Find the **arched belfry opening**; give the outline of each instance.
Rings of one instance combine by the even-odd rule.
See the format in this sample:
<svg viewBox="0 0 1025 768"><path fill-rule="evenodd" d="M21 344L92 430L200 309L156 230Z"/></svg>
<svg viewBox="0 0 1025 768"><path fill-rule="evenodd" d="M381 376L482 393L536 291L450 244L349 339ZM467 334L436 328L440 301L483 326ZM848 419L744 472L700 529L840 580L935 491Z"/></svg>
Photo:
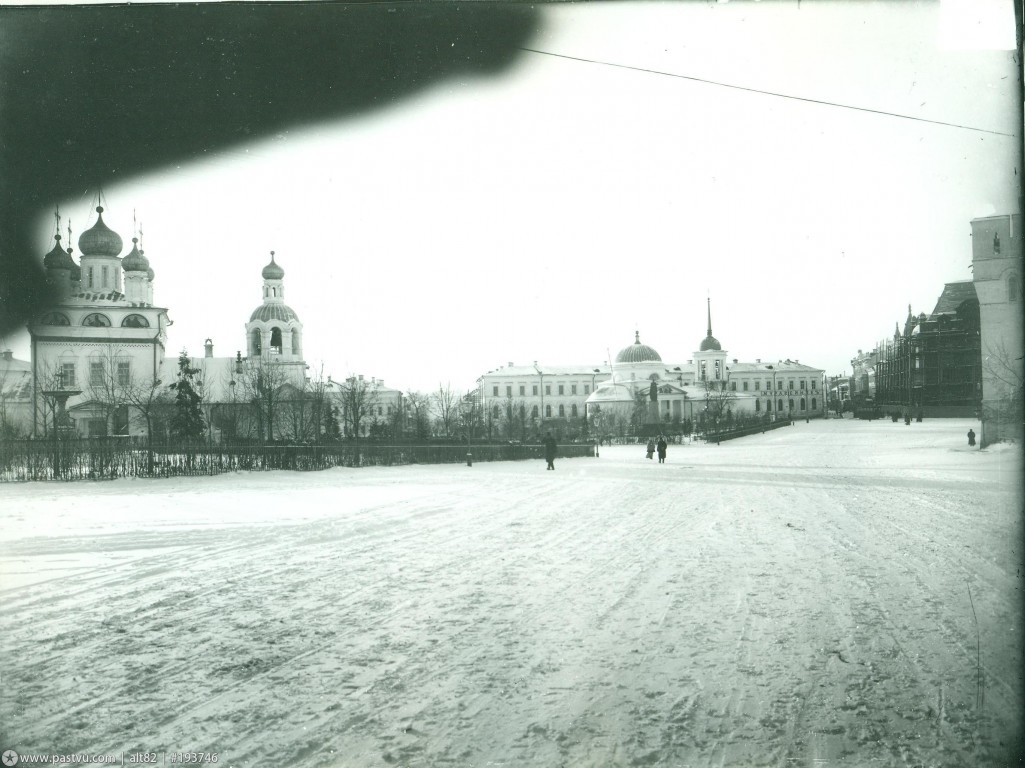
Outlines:
<svg viewBox="0 0 1025 768"><path fill-rule="evenodd" d="M282 333L280 327L275 327L271 329L270 344L270 353L274 355L281 355L282 351Z"/></svg>

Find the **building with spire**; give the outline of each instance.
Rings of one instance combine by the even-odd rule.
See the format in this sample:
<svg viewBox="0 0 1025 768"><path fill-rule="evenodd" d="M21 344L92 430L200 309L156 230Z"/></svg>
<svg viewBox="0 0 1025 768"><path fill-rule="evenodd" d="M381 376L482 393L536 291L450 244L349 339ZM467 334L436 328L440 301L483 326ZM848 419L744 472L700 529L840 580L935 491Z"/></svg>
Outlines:
<svg viewBox="0 0 1025 768"><path fill-rule="evenodd" d="M103 218L104 208L98 204L96 222L79 236L80 264L75 264L72 247L62 248L59 219L53 249L43 257L44 271L58 299L56 304L29 322L33 400L33 433L40 437L53 428L55 393L74 393L66 396L66 426L85 436L142 434L146 427L135 417L137 406L160 381L169 320L167 309L153 303L153 273L134 236L132 251L122 258L123 241L120 235L108 227Z"/></svg>
<svg viewBox="0 0 1025 768"><path fill-rule="evenodd" d="M824 415L823 370L792 360L764 363L760 359L750 363L731 359L713 334L709 299L706 309L707 330L697 349L686 362L665 362L656 350L642 342L638 330L633 343L621 349L613 361L591 365L509 365L483 375L478 382L480 397L490 421L513 437L532 436L549 429L565 437L582 433L584 419L593 420L598 414L617 425L616 431L665 429L690 421L693 425L709 418L710 412L767 414L771 417L802 418Z"/></svg>

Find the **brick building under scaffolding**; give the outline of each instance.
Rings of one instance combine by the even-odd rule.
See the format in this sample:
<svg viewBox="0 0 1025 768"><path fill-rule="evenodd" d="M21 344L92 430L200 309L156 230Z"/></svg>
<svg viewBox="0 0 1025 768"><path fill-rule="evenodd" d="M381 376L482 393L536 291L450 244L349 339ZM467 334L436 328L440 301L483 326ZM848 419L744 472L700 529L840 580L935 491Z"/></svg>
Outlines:
<svg viewBox="0 0 1025 768"><path fill-rule="evenodd" d="M979 301L972 281L947 282L932 313L915 316L910 308L902 330L898 323L892 338L880 342L872 354L874 361L874 400L884 411L929 417L978 417L982 396L982 366Z"/></svg>

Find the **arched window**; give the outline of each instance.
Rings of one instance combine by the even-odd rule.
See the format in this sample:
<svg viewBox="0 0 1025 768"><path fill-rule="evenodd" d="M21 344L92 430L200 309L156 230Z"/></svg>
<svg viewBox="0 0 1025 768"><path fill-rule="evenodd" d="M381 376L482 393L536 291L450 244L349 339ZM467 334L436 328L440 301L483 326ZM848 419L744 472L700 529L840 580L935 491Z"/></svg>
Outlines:
<svg viewBox="0 0 1025 768"><path fill-rule="evenodd" d="M519 407L519 416L520 420L525 419L526 411L525 405L521 403Z"/></svg>
<svg viewBox="0 0 1025 768"><path fill-rule="evenodd" d="M756 399L755 400L755 410L756 412L760 412L761 408L760 400Z"/></svg>
<svg viewBox="0 0 1025 768"><path fill-rule="evenodd" d="M788 399L788 408L791 412L794 408L794 401L792 398Z"/></svg>
<svg viewBox="0 0 1025 768"><path fill-rule="evenodd" d="M1008 302L1016 302L1019 293L1018 280L1017 276L1012 275L1007 279L1008 297Z"/></svg>
<svg viewBox="0 0 1025 768"><path fill-rule="evenodd" d="M492 410L492 414L495 419L499 418L501 414L500 407L497 405L495 405Z"/></svg>
<svg viewBox="0 0 1025 768"><path fill-rule="evenodd" d="M132 314L125 317L121 323L122 327L146 328L149 327L149 322L144 316L137 314Z"/></svg>
<svg viewBox="0 0 1025 768"><path fill-rule="evenodd" d="M258 329L253 329L251 333L250 350L250 356L259 356L262 352L262 340L261 331Z"/></svg>
<svg viewBox="0 0 1025 768"><path fill-rule="evenodd" d="M293 330L292 335L292 354L298 357L301 357L299 338L299 333L295 330Z"/></svg>
<svg viewBox="0 0 1025 768"><path fill-rule="evenodd" d="M111 323L108 317L100 313L92 313L84 318L82 322L83 326L98 327L110 327Z"/></svg>
<svg viewBox="0 0 1025 768"><path fill-rule="evenodd" d="M578 408L576 404L572 404L574 405L571 405L571 417L573 418L577 418L578 416ZM668 406L668 400L667 402L667 408Z"/></svg>
<svg viewBox="0 0 1025 768"><path fill-rule="evenodd" d="M779 398L777 405L777 410L782 412L783 408L783 400Z"/></svg>
<svg viewBox="0 0 1025 768"><path fill-rule="evenodd" d="M532 406L532 413L531 411L532 418L538 418L539 414L539 410L537 405Z"/></svg>
<svg viewBox="0 0 1025 768"><path fill-rule="evenodd" d="M546 407L545 405L545 414L546 418L551 418L552 414L552 409L551 405L547 405Z"/></svg>
<svg viewBox="0 0 1025 768"><path fill-rule="evenodd" d="M66 315L59 312L52 312L43 316L39 321L41 325L58 326L69 326L70 324L69 320Z"/></svg>
<svg viewBox="0 0 1025 768"><path fill-rule="evenodd" d="M812 410L816 410L817 406L817 399L812 397L811 402L811 408Z"/></svg>
<svg viewBox="0 0 1025 768"><path fill-rule="evenodd" d="M271 332L270 345L270 353L276 355L280 355L282 351L282 336L281 329L277 327L274 327Z"/></svg>
<svg viewBox="0 0 1025 768"><path fill-rule="evenodd" d="M565 417L565 409L564 405L560 404L558 407L558 413L559 417Z"/></svg>
<svg viewBox="0 0 1025 768"><path fill-rule="evenodd" d="M800 410L802 411L806 410L806 402L805 398L801 398L800 401Z"/></svg>

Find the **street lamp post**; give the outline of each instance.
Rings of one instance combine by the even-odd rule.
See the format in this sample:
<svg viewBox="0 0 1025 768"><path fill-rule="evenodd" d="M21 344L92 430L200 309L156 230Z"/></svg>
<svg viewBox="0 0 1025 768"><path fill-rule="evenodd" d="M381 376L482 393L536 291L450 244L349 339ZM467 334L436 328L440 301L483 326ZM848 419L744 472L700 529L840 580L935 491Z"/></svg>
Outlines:
<svg viewBox="0 0 1025 768"><path fill-rule="evenodd" d="M544 402L544 392L543 373L535 362L534 367L539 376L540 384L541 409L540 412L540 429L543 434L544 431L544 421L545 417Z"/></svg>

